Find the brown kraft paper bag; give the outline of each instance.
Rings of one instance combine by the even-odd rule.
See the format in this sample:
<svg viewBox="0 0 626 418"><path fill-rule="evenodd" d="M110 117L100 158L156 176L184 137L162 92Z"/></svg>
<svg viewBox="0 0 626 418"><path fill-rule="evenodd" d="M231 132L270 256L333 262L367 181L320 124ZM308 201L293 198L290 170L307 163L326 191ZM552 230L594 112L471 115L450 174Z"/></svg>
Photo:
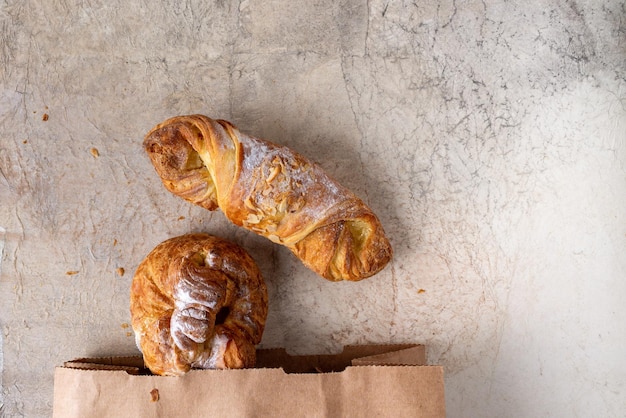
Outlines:
<svg viewBox="0 0 626 418"><path fill-rule="evenodd" d="M257 365L254 369L231 370L193 370L180 377L167 377L151 375L144 367L141 357L116 357L73 360L55 369L53 417L256 417L445 417L443 368L439 366L426 366L424 345L371 345L346 347L342 353L330 355L292 356L282 349L261 349L257 351Z"/></svg>

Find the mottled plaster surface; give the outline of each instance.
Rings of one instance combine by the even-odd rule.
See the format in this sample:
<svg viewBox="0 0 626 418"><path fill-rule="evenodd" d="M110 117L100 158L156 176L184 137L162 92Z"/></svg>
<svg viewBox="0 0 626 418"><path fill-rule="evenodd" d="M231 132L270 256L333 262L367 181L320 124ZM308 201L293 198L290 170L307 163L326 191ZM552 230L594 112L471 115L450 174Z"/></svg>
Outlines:
<svg viewBox="0 0 626 418"><path fill-rule="evenodd" d="M7 416L50 416L54 367L73 357L137 353L129 324L128 295L132 274L143 257L162 239L192 231L212 232L243 245L258 262L270 289L270 312L262 347L284 346L294 353L331 352L346 344L416 342L427 344L429 362L445 366L447 410L450 417L620 416L626 409L626 280L626 5L619 1L304 1L144 1L9 0L0 5L0 362L0 411ZM357 193L377 212L395 249L395 259L381 274L360 283L329 283L315 276L284 249L229 224L220 212L210 213L166 193L140 146L144 133L163 119L188 112L229 119L244 131L292 147L322 165L330 174Z"/></svg>

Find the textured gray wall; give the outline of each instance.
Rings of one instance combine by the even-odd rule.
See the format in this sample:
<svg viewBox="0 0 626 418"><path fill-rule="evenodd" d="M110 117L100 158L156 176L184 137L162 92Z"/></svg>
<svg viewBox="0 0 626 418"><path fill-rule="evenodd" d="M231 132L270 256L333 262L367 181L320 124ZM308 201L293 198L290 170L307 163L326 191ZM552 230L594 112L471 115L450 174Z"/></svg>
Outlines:
<svg viewBox="0 0 626 418"><path fill-rule="evenodd" d="M2 327L2 400L7 416L48 416L51 412L53 367L73 357L136 353L128 313L129 284L137 264L159 241L191 231L212 232L243 245L259 263L270 290L270 311L263 347L283 346L294 352L329 352L349 343L421 342L428 346L429 362L445 365L448 413L452 417L617 416L625 411L626 293L626 25L624 1L329 1L235 1L7 0L0 7L0 226L6 230L0 275L0 323ZM319 162L328 172L363 198L378 213L395 249L395 259L380 275L359 283L328 283L308 271L284 249L229 224L222 215L195 208L165 191L141 148L142 136L155 124L173 115L199 113L230 120L244 131L289 146Z"/></svg>

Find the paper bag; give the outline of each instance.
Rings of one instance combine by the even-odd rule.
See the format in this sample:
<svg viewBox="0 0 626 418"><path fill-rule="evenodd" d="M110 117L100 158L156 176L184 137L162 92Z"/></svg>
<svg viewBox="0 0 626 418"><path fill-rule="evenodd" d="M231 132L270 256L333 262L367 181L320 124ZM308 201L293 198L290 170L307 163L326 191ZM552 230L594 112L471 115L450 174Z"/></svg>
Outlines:
<svg viewBox="0 0 626 418"><path fill-rule="evenodd" d="M144 368L141 357L85 359L70 361L55 369L53 417L243 417L445 417L443 370L441 366L425 366L425 351L423 346L347 346L342 353L334 355L292 356L282 349L259 349L256 368L236 370L193 370L180 377L153 376Z"/></svg>

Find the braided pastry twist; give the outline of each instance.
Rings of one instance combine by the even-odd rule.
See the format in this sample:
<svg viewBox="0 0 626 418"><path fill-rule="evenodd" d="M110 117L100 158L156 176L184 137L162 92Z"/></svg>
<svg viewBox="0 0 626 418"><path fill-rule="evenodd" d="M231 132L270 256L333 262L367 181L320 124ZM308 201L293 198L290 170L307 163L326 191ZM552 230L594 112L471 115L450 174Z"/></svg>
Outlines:
<svg viewBox="0 0 626 418"><path fill-rule="evenodd" d="M383 269L392 256L392 249L379 220L361 199L329 177L319 166L289 148L244 134L229 122L222 120L214 120L202 115L173 117L154 127L145 137L144 147L163 183L169 191L190 202L210 210L220 208L230 221L287 247L309 268L331 281L347 280L356 281L373 275Z"/></svg>
<svg viewBox="0 0 626 418"><path fill-rule="evenodd" d="M242 368L254 366L256 356L255 345L260 342L264 328L268 310L268 298L266 286L254 261L241 247L219 238L205 234L190 234L169 239L156 246L139 265L131 286L130 306L132 326L146 365L153 373L161 375L181 375L193 368Z"/></svg>

